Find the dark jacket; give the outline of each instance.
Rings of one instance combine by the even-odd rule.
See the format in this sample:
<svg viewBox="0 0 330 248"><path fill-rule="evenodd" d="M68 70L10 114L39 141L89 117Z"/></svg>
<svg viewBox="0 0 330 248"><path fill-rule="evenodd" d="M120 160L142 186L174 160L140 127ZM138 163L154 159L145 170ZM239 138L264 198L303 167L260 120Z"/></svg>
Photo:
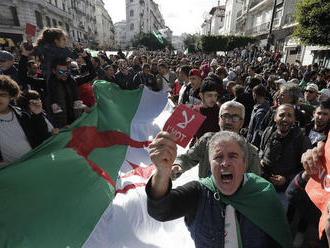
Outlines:
<svg viewBox="0 0 330 248"><path fill-rule="evenodd" d="M39 115L34 114L30 114L26 112L22 111L19 108L12 106L9 107L13 110L16 117L26 136L28 141L32 148L34 148L41 144L43 141L50 137L51 134L48 131L47 124L42 113L38 114ZM3 159L1 153L1 149L0 151L0 161L4 160Z"/></svg>
<svg viewBox="0 0 330 248"><path fill-rule="evenodd" d="M157 86L156 80L154 76L153 75L149 73L150 74L145 74L141 71L136 74L133 79L133 84L132 88L136 89L138 88L140 84L142 84L156 91L158 87Z"/></svg>
<svg viewBox="0 0 330 248"><path fill-rule="evenodd" d="M172 220L184 216L185 218L185 223L195 243L196 248L206 248L204 247L215 248L224 247L225 228L224 225L224 210L220 207L219 202L214 199L214 194L203 185L196 181L193 181L186 184L173 190L171 190L162 198L158 200L153 200L150 196L151 184L149 179L146 189L148 200L147 204L148 208L148 213L157 220L164 221ZM240 229L243 247L248 248L278 247L275 241L269 237L266 233L250 221L243 215L236 212L239 215Z"/></svg>
<svg viewBox="0 0 330 248"><path fill-rule="evenodd" d="M285 191L288 185L292 179L297 173L303 169L301 162L301 157L304 152L311 147L311 142L307 137L303 135L302 131L297 127L292 128L288 134L284 137L277 134L275 127L268 127L263 134L260 147L260 152L259 156L264 162L264 166L263 175L267 180L272 174L284 176L286 179L286 183L282 186L275 186L277 191Z"/></svg>
<svg viewBox="0 0 330 248"><path fill-rule="evenodd" d="M132 88L133 84L133 79L134 75L129 70L127 75L126 75L121 71L119 70L115 75L115 82L119 85L121 89L134 89Z"/></svg>
<svg viewBox="0 0 330 248"><path fill-rule="evenodd" d="M259 131L261 123L266 113L268 112L269 108L269 104L266 100L263 104L256 104L253 109L251 115L249 126L248 125L247 141L256 146L259 147L261 136L259 135Z"/></svg>
<svg viewBox="0 0 330 248"><path fill-rule="evenodd" d="M48 92L49 100L49 106L55 103L57 104L62 108L63 112L55 114L51 112L52 113L52 117L60 127L71 124L75 120L77 116L75 114L73 109L73 105L76 100L79 100L77 88L77 84L74 78L70 76L64 81L57 79L55 75L52 75L49 80L49 88Z"/></svg>
<svg viewBox="0 0 330 248"><path fill-rule="evenodd" d="M23 55L20 58L18 66L18 75L20 82L22 82L23 85L28 85L32 88L31 89L38 91L39 93L42 97L42 99L44 95L46 90L46 80L42 78L38 78L28 77L27 72L28 72L27 65L28 61L28 57L27 57Z"/></svg>
<svg viewBox="0 0 330 248"><path fill-rule="evenodd" d="M42 63L40 67L44 74L44 78L48 81L48 80L51 75L51 65L55 59L59 58L63 58L64 60L69 57L75 59L77 58L77 55L74 53L68 48L62 48L58 47L54 44L43 44L45 45L35 47L32 55L41 57L42 59Z"/></svg>

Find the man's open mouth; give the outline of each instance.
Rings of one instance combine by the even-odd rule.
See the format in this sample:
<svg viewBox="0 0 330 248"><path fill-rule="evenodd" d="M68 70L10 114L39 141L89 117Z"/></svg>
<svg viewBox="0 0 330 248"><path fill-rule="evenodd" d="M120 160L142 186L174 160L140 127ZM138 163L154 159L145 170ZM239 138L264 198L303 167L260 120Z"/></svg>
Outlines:
<svg viewBox="0 0 330 248"><path fill-rule="evenodd" d="M223 182L228 183L226 182L231 182L233 179L233 174L229 172L222 172L221 174L221 178Z"/></svg>

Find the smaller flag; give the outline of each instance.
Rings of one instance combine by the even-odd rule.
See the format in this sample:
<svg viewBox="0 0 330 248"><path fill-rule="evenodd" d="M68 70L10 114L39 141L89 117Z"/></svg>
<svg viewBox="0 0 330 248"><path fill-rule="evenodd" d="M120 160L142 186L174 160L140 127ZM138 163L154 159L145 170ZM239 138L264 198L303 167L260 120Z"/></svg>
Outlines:
<svg viewBox="0 0 330 248"><path fill-rule="evenodd" d="M157 32L157 33L154 31L152 31L153 34L162 45L164 43L163 38L161 34L162 33Z"/></svg>
<svg viewBox="0 0 330 248"><path fill-rule="evenodd" d="M187 55L189 53L188 48L186 48L184 54Z"/></svg>

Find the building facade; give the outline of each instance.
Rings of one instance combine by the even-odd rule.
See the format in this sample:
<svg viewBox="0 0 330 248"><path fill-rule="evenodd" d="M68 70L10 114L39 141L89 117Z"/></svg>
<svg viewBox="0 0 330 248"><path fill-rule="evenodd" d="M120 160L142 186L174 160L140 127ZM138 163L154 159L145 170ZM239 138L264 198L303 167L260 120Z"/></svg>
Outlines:
<svg viewBox="0 0 330 248"><path fill-rule="evenodd" d="M226 6L216 6L211 9L207 17L204 18L204 21L202 25L201 26L202 35L218 35L220 34L220 30L223 28L225 19L225 12Z"/></svg>
<svg viewBox="0 0 330 248"><path fill-rule="evenodd" d="M36 38L44 27L62 27L68 34L69 41L73 42L76 41L80 42L89 47L96 47L106 42L110 43L111 41L109 36L98 40L97 21L97 10L102 5L104 10L104 3L100 0L8 0L0 2L0 38L7 38L12 39L15 44L25 39L25 24L28 23L35 25L37 27ZM112 22L110 17L103 14L101 19L105 18L104 22L107 29L110 25L109 31L114 30ZM111 38L114 40L113 31Z"/></svg>
<svg viewBox="0 0 330 248"><path fill-rule="evenodd" d="M123 21L121 21L114 24L115 30L115 39L117 47L117 48L126 49L127 47L126 29L126 26L127 24L125 20Z"/></svg>
<svg viewBox="0 0 330 248"><path fill-rule="evenodd" d="M239 12L240 13L242 11L243 3L245 1L230 0L226 0L225 10L225 14L223 27L220 31L221 34L224 35L232 35L237 33L236 28L236 18Z"/></svg>
<svg viewBox="0 0 330 248"><path fill-rule="evenodd" d="M104 2L101 0L95 0L95 6L96 28L96 40L98 44L99 47L103 47L107 49L114 48L115 46L115 29L111 18L109 14L105 8L104 7Z"/></svg>
<svg viewBox="0 0 330 248"><path fill-rule="evenodd" d="M132 45L134 39L137 34L142 33L152 33L153 31L157 31L167 29L164 19L159 9L159 5L152 0L126 0L126 41L127 45Z"/></svg>

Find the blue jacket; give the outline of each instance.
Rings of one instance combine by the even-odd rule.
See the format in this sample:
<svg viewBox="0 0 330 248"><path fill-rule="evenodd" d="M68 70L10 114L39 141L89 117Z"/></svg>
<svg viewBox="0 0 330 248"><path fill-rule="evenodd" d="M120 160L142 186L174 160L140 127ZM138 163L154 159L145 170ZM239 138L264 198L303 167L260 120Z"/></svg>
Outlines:
<svg viewBox="0 0 330 248"><path fill-rule="evenodd" d="M225 206L220 207L219 202L215 200L212 192L202 185L202 190L195 218L191 224L187 226L195 243L196 248L219 248L224 247L224 239L225 235L224 228L224 218L225 214L224 212ZM246 216L240 215L236 210L236 214L239 218L242 242L244 248L252 248L277 247L277 244L263 231L245 217Z"/></svg>

